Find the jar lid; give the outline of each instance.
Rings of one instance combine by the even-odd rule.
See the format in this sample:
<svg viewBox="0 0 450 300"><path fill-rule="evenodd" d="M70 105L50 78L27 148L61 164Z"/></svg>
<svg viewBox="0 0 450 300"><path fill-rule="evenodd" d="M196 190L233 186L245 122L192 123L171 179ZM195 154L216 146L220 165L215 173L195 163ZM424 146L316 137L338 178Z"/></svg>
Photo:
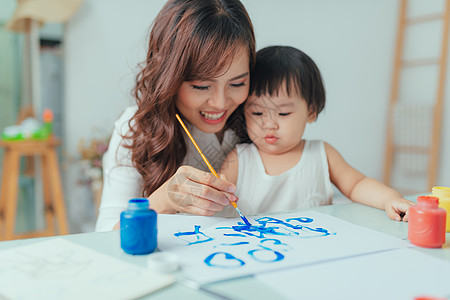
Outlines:
<svg viewBox="0 0 450 300"><path fill-rule="evenodd" d="M440 198L442 197L445 198L450 198L450 189L449 187L435 186L437 187L433 187L432 190L433 196L436 196Z"/></svg>
<svg viewBox="0 0 450 300"><path fill-rule="evenodd" d="M439 204L439 198L431 196L419 196L417 199L417 203L425 204L429 205L436 206Z"/></svg>
<svg viewBox="0 0 450 300"><path fill-rule="evenodd" d="M144 209L148 209L149 207L149 200L146 198L134 198L128 201L128 208L134 210Z"/></svg>

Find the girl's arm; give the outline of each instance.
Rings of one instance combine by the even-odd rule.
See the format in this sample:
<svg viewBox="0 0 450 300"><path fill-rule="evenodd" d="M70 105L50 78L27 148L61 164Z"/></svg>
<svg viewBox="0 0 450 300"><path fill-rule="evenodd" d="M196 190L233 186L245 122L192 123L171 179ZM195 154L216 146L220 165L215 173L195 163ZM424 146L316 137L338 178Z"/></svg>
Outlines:
<svg viewBox="0 0 450 300"><path fill-rule="evenodd" d="M348 198L355 202L385 210L389 218L399 221L408 221L408 208L414 203L403 198L401 194L393 189L374 179L365 176L347 163L335 148L325 142L325 149L327 156L329 168L330 178L333 184Z"/></svg>

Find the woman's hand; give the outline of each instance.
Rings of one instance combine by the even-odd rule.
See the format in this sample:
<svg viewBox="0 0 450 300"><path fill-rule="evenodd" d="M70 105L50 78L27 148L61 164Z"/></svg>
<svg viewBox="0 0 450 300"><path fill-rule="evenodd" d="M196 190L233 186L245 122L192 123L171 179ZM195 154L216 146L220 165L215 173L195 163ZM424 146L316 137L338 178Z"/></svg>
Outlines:
<svg viewBox="0 0 450 300"><path fill-rule="evenodd" d="M236 190L236 186L223 178L217 178L211 173L202 171L189 166L181 166L177 171L159 190L165 190L165 203L171 208L169 212L166 207L165 212L171 213L182 212L198 215L207 216L211 216L220 211L231 201L236 201L239 199L233 194ZM157 204L153 208L158 212ZM156 193L162 196L161 191L157 191ZM158 202L164 199L159 198Z"/></svg>
<svg viewBox="0 0 450 300"><path fill-rule="evenodd" d="M385 210L389 218L393 220L407 222L408 220L408 215L409 207L415 203L400 197L394 197L396 198L392 198L385 201Z"/></svg>

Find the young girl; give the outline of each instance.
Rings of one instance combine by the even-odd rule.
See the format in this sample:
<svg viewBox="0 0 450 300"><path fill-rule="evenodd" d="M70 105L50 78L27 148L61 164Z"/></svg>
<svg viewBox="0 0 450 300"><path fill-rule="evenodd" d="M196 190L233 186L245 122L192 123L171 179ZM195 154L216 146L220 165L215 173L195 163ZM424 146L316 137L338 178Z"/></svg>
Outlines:
<svg viewBox="0 0 450 300"><path fill-rule="evenodd" d="M320 140L306 140L302 138L307 124L315 121L325 104L325 92L320 73L313 60L301 51L291 47L275 46L258 50L254 72L251 76L250 95L244 106L244 112L248 136L252 143L238 145L227 157L222 166L221 173L226 175L227 179L236 184L240 210L248 215L277 211L283 211L332 204L332 183L347 197L353 201L385 210L390 219L408 221L408 209L413 203L403 198L401 194L376 180L366 177L347 163L334 147ZM229 216L236 216L231 206L216 215Z"/></svg>
<svg viewBox="0 0 450 300"><path fill-rule="evenodd" d="M201 215L212 215L228 204L230 200L238 200L234 194L236 187L227 180L216 178L208 170L175 118L176 112L181 115L196 140L206 152L215 154L211 161L214 166L219 168L228 152L233 149L239 140L236 135L235 110L248 97L249 83L249 73L255 58L255 40L252 24L244 7L238 0L169 0L155 19L150 35L147 57L137 78L135 91L136 105L127 109L116 123L107 153L103 156L104 185L96 231L103 231L117 228L120 214L126 208L129 199L143 196L149 198L151 207L158 213L170 213L183 212Z"/></svg>

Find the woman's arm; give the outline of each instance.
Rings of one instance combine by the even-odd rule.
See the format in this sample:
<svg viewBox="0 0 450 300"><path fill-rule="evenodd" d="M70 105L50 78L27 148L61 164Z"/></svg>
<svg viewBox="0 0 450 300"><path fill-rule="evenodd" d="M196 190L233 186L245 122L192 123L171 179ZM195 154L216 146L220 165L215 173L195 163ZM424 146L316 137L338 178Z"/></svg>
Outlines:
<svg viewBox="0 0 450 300"><path fill-rule="evenodd" d="M217 178L211 173L202 171L190 166L181 166L174 175L149 196L150 207L158 213L171 214L182 212L199 215L210 216L221 210L232 201L236 201L237 197L233 193L237 190L233 183L222 178ZM120 213L126 209L128 200L142 195L142 177L133 165L129 148L123 146L131 141L121 138L129 132L128 120L134 115L136 107L131 107L126 110L116 123L109 147L103 158L104 184L100 208L95 231L105 231L119 228Z"/></svg>
<svg viewBox="0 0 450 300"><path fill-rule="evenodd" d="M222 164L221 168L219 173L224 176L229 181L235 185L237 183L238 173L238 157L236 148L229 152L229 153Z"/></svg>
<svg viewBox="0 0 450 300"><path fill-rule="evenodd" d="M135 111L137 107L129 107L124 112L120 118L115 122L113 132L109 143L108 150L103 156L102 162L103 174L103 188L101 202L99 210L99 214L96 225L96 231L107 231L112 229L119 220L120 213L125 210L129 199L141 197L142 185L141 187L142 177L132 165L130 158L130 154L129 149L125 148L123 144L125 142L121 136L129 130L128 121Z"/></svg>
<svg viewBox="0 0 450 300"><path fill-rule="evenodd" d="M401 194L393 189L374 179L365 176L347 163L335 148L325 142L325 148L327 156L331 181L345 196L353 201L380 209L384 209L389 217L394 220L408 220L408 208L414 203L403 198Z"/></svg>
<svg viewBox="0 0 450 300"><path fill-rule="evenodd" d="M189 166L181 166L174 175L149 197L152 208L159 213L169 213L184 212L198 215L211 216L220 211L232 201L237 201L238 199L235 195L238 170L237 157L236 148L227 155L220 171L222 178L218 178L209 172L205 172ZM158 201L152 201L153 198Z"/></svg>
<svg viewBox="0 0 450 300"><path fill-rule="evenodd" d="M181 212L205 216L211 216L220 211L231 201L236 201L238 200L234 193L236 189L235 185L225 179L215 177L212 173L205 172L189 166L181 166L178 170L172 177L153 193L148 198L150 203L150 207L160 214L173 214ZM120 224L116 223L113 229L119 229Z"/></svg>
<svg viewBox="0 0 450 300"><path fill-rule="evenodd" d="M171 213L182 212L205 216L212 216L217 212L222 210L224 206L228 205L230 201L236 201L237 197L234 194L236 188L234 184L222 178L218 178L209 172L205 172L189 166L181 166L173 176L149 197L152 208L158 213Z"/></svg>

